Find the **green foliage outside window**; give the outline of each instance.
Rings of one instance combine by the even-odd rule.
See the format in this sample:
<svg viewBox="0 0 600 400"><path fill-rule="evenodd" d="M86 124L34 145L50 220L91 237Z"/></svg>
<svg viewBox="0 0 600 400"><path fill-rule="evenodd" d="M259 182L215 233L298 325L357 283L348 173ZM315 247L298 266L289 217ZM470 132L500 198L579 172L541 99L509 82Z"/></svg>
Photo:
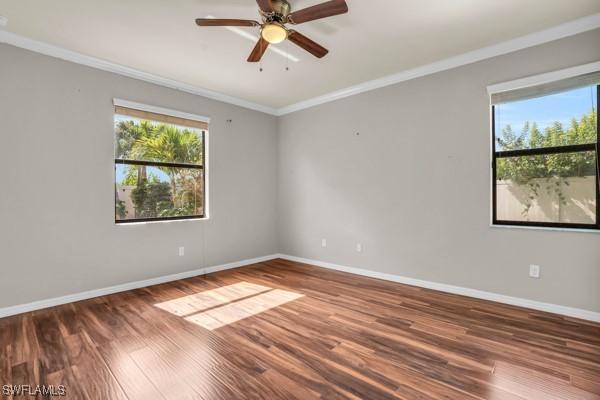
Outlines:
<svg viewBox="0 0 600 400"><path fill-rule="evenodd" d="M133 189L131 196L136 210L136 218L153 218L160 214L163 210L172 208L171 192L170 185L165 182L147 182L147 181Z"/></svg>
<svg viewBox="0 0 600 400"><path fill-rule="evenodd" d="M119 185L134 187L130 195L135 208L135 218L146 218L188 216L196 214L202 198L201 173L193 169L158 166L151 167L132 165L128 165L126 175ZM161 123L128 120L118 122L116 128L116 158L184 164L201 164L203 157L203 141L196 131ZM158 170L168 177L168 182L161 182L157 176L147 171ZM117 216L122 217L124 205L117 200Z"/></svg>
<svg viewBox="0 0 600 400"><path fill-rule="evenodd" d="M538 155L503 158L497 159L497 179L503 181L510 181L516 184L529 186L529 192L528 200L522 214L526 216L532 206L532 202L536 199L543 190L550 194L554 192L562 204L566 204L568 199L566 199L561 188L569 185L569 178L592 176L596 176L596 154L592 152L570 153ZM555 122L542 131L535 123L525 123L523 130L517 135L509 125L503 128L501 137L497 138L497 148L503 151L555 147L594 143L597 139L596 126L597 111L593 110L589 113L584 115L578 120L574 118L566 129L560 122ZM545 179L545 184L540 184L540 178Z"/></svg>

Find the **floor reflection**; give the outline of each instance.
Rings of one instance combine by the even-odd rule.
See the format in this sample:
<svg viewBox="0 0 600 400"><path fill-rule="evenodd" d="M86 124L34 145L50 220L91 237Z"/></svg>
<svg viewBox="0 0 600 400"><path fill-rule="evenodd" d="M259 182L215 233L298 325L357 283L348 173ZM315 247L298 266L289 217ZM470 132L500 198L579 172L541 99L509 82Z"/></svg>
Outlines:
<svg viewBox="0 0 600 400"><path fill-rule="evenodd" d="M171 313L182 317L191 322L209 330L214 330L301 298L303 295L298 293L245 282L234 284L156 304L155 306Z"/></svg>

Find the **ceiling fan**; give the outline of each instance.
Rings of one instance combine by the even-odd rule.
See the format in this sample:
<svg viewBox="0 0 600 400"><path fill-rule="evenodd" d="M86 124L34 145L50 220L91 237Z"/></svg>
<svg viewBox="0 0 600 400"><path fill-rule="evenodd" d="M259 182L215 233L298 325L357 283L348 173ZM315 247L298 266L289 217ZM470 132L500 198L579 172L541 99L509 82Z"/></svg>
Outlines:
<svg viewBox="0 0 600 400"><path fill-rule="evenodd" d="M248 58L247 62L257 62L261 60L269 45L283 42L287 39L317 57L322 58L327 54L328 50L295 30L286 28L287 23L295 25L348 12L348 7L345 0L333 0L297 11L292 12L291 6L287 0L257 0L263 23L252 20L230 19L216 19L200 18L196 19L196 24L202 27L226 26L245 27L261 27L261 34L258 42Z"/></svg>

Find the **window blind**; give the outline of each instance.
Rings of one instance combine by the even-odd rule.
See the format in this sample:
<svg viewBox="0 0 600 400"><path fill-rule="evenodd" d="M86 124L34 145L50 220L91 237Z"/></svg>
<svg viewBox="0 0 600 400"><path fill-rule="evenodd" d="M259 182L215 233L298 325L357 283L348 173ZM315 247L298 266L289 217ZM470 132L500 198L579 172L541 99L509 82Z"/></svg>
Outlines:
<svg viewBox="0 0 600 400"><path fill-rule="evenodd" d="M600 70L592 73L582 75L562 80L547 83L540 85L533 86L495 93L491 95L492 106L493 105L529 99L558 93L583 87L600 84Z"/></svg>
<svg viewBox="0 0 600 400"><path fill-rule="evenodd" d="M208 130L208 123L179 117L172 116L156 113L120 106L115 106L115 114L122 115L147 120L159 122L204 130Z"/></svg>

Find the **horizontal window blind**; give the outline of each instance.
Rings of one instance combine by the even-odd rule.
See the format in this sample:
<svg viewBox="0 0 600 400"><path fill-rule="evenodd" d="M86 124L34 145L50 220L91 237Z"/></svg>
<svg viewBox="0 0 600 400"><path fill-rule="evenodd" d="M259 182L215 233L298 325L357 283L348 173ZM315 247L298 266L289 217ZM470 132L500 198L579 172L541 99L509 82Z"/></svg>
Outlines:
<svg viewBox="0 0 600 400"><path fill-rule="evenodd" d="M595 72L566 79L535 86L521 88L492 94L491 99L493 105L529 99L558 93L583 87L600 84L600 71Z"/></svg>
<svg viewBox="0 0 600 400"><path fill-rule="evenodd" d="M115 106L115 114L128 116L140 119L153 121L176 125L204 130L208 130L208 123L189 119L166 115L146 111L120 106Z"/></svg>

